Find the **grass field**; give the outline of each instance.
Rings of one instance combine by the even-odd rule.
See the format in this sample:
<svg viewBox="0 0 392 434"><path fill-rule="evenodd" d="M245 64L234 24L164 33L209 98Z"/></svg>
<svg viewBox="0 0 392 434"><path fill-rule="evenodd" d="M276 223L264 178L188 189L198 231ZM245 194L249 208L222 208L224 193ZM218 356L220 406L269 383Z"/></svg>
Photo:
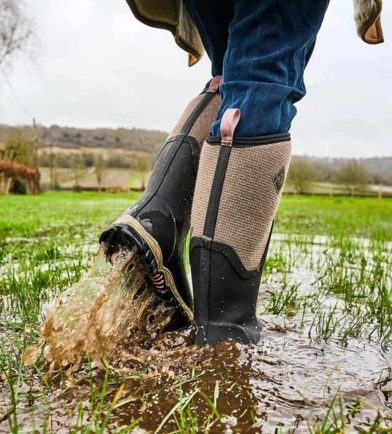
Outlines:
<svg viewBox="0 0 392 434"><path fill-rule="evenodd" d="M262 281L258 310L264 326L263 343L260 347L242 346L229 342L201 349L186 345L176 349L160 348L142 353L150 357L147 365L135 365L131 371L119 372L108 367L102 372L87 360L70 378L64 370L48 378L48 364L40 356L34 366L24 366L22 356L26 348L37 343L45 306L60 292L77 281L93 262L98 249L97 239L104 228L138 198L137 194L47 193L37 196L0 196L0 433L93 433L197 433L295 433L392 433L392 199L284 196L277 216L269 255ZM157 369L162 358L168 363L165 369Z"/></svg>

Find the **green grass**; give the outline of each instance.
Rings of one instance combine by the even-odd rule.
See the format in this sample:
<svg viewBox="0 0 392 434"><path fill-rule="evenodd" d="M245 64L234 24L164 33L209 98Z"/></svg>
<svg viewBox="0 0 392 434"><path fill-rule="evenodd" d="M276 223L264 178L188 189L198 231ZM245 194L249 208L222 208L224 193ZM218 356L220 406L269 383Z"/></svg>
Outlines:
<svg viewBox="0 0 392 434"><path fill-rule="evenodd" d="M36 196L0 196L0 432L56 432L60 427L53 424L53 414L58 412L66 430L71 433L115 432L120 433L131 432L134 426L145 426L147 419L156 418L148 424L150 432L169 433L223 432L228 429L251 433L259 432L264 419L256 414L256 407L265 407L267 416L273 395L253 394L246 377L242 379L230 360L223 360L219 371L209 366L220 357L207 349L199 364L191 358L181 370L148 379L151 372L141 371L125 377L108 367L103 373L90 363L85 364L69 378L64 370L52 378L47 377L48 367L41 354L32 366L24 366L22 356L26 348L37 343L45 305L60 291L72 285L93 262L97 251L99 234L138 198L138 194L83 193L47 193ZM260 314L272 316L282 324L278 333L294 333L297 337L321 348L344 348L354 341L377 348L380 354L390 354L392 338L392 269L390 260L392 252L392 199L284 196L275 222L274 235L263 278L262 294L258 308ZM312 433L352 432L348 423L372 405L363 400L355 405L342 399L343 390L336 390L331 392L319 406L317 417L293 423ZM385 409L374 410L368 418L363 432L392 433L392 414ZM385 394L391 389L392 373L386 373L379 382ZM69 383L75 380L85 395L80 399L76 388L68 397ZM296 432L285 425L275 425L276 432ZM154 409L144 417L140 409L147 412L149 408ZM303 393L303 406L308 405ZM243 406L235 413L235 405Z"/></svg>
<svg viewBox="0 0 392 434"><path fill-rule="evenodd" d="M36 196L0 196L0 240L9 237L15 238L20 237L42 237L46 236L53 237L66 235L70 237L83 234L99 234L105 226L117 218L119 214L138 198L140 194L132 193L103 194L95 193L55 193L49 192Z"/></svg>
<svg viewBox="0 0 392 434"><path fill-rule="evenodd" d="M379 200L375 198L358 198L314 196L284 196L276 218L275 232L287 234L322 235L344 238L351 237L360 237L383 241L392 241L392 199Z"/></svg>

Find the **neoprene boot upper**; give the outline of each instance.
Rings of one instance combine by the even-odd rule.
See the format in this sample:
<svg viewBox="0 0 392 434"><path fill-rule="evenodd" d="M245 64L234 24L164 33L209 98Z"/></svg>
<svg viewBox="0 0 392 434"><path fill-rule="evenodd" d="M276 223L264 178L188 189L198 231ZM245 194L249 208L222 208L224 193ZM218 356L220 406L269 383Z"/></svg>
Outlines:
<svg viewBox="0 0 392 434"><path fill-rule="evenodd" d="M121 248L138 248L139 253L144 255L152 284L160 294L180 303L188 317L192 317L192 298L185 270L184 256L186 237L189 231L190 216L201 145L208 135L211 123L221 102L219 91L220 77L214 77L208 90L191 101L160 153L145 191L137 203L125 211L118 220L102 233L100 241L105 248L108 257Z"/></svg>

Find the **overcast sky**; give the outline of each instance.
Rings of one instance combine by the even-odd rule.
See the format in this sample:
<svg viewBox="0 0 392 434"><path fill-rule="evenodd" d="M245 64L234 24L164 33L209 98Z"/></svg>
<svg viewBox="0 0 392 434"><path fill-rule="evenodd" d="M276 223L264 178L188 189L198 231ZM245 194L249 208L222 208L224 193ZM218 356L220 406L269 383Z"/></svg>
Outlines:
<svg viewBox="0 0 392 434"><path fill-rule="evenodd" d="M41 47L35 63L21 58L8 73L13 86L22 103L39 124L81 127L134 127L170 131L187 102L200 91L210 76L210 66L207 56L193 68L187 67L187 54L176 46L170 32L150 28L139 23L133 16L124 0L27 0L28 13L34 17ZM338 157L392 156L392 1L384 2L383 25L386 43L375 46L367 45L357 37L354 26L352 0L332 0L312 58L305 75L308 95L297 105L298 114L293 123L292 135L295 154ZM0 72L0 123L16 125L30 123L29 117L23 112L5 81L4 76Z"/></svg>

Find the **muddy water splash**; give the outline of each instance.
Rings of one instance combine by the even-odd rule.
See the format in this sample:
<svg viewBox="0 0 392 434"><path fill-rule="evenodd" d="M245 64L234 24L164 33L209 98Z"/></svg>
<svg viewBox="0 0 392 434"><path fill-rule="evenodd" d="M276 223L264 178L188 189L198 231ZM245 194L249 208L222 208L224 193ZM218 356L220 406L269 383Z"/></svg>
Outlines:
<svg viewBox="0 0 392 434"><path fill-rule="evenodd" d="M52 363L52 368L71 366L71 370L77 369L83 357L87 355L89 359L102 367L112 360L122 347L142 346L146 347L172 324L178 322L178 313L174 307L155 294L146 281L144 265L134 251L126 251L112 258L112 264L107 262L103 251L99 254L97 259L87 274L69 290L61 294L56 301L54 306L47 311L46 318L41 330L43 340L46 344L44 351L45 358ZM38 348L29 348L25 355L27 365L31 356L38 351Z"/></svg>

